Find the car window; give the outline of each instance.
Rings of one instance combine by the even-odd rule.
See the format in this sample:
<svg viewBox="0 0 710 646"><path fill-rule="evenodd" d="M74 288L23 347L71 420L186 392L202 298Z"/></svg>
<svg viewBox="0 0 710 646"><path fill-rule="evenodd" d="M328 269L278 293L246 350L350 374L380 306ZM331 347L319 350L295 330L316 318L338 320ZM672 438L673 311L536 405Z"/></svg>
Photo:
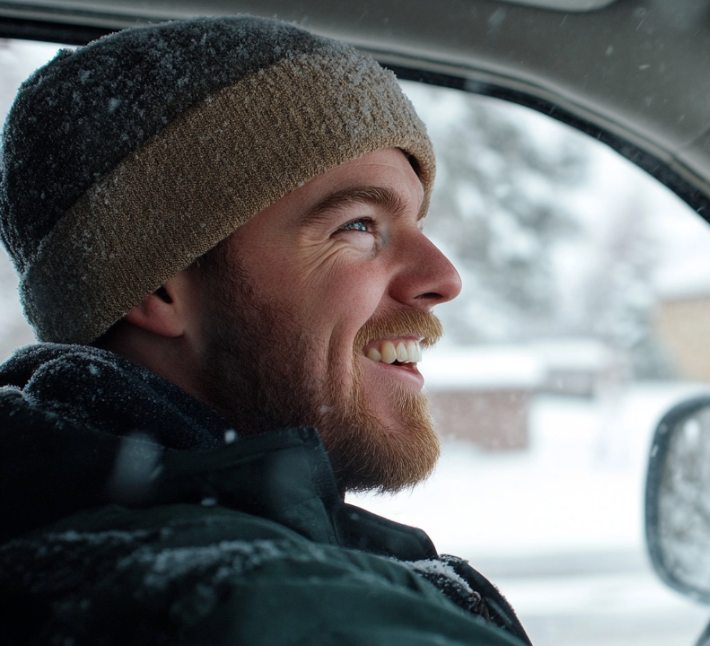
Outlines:
<svg viewBox="0 0 710 646"><path fill-rule="evenodd" d="M589 137L527 108L455 90L404 82L404 88L426 122L438 156L437 184L424 230L453 259L464 280L461 297L436 309L449 334L421 363L438 428L443 436L443 456L435 473L423 486L394 496L350 495L349 501L403 523L425 528L441 552L461 555L499 586L518 613L534 644L540 646L610 644L693 644L707 622L707 609L665 588L649 567L644 544L643 495L647 459L655 423L674 402L706 389L710 378L710 226L669 190L607 147Z"/></svg>
<svg viewBox="0 0 710 646"><path fill-rule="evenodd" d="M426 484L394 496L354 495L347 500L406 524L422 527L432 536L440 552L461 555L501 588L537 645L691 644L707 622L706 610L666 589L651 571L645 555L642 506L646 462L654 424L673 402L706 389L710 376L710 226L667 189L601 144L532 110L455 90L402 82L428 127L439 159L437 185L424 231L451 257L463 277L463 292L456 301L437 308L448 335L421 363L443 444L443 457L435 473ZM4 115L20 82L56 52L58 45L0 40L0 113ZM17 299L17 280L3 249L0 253L0 359L33 340Z"/></svg>
<svg viewBox="0 0 710 646"><path fill-rule="evenodd" d="M34 70L52 58L61 45L31 41L0 39L0 123L4 123L6 114L10 107L19 86ZM0 244L0 361L4 361L14 349L34 342L34 335L23 317L17 291L18 280L6 253L4 246Z"/></svg>

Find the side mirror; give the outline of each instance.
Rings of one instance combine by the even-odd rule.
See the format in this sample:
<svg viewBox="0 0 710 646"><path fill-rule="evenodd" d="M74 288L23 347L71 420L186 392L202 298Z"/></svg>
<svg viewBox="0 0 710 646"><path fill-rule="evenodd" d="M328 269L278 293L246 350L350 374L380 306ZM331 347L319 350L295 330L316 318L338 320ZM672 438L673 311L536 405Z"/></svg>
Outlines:
<svg viewBox="0 0 710 646"><path fill-rule="evenodd" d="M645 509L647 547L655 570L667 585L701 602L710 604L710 394L680 403L669 411L660 422L656 430L651 450L646 486Z"/></svg>

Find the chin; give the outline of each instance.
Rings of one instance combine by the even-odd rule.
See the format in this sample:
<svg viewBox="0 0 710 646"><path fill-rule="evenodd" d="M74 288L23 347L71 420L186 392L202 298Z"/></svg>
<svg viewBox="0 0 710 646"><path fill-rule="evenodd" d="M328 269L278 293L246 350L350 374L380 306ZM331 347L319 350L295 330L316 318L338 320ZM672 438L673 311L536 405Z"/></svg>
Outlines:
<svg viewBox="0 0 710 646"><path fill-rule="evenodd" d="M391 411L397 411L397 415L380 416L360 399L348 407L332 406L318 428L341 488L350 491L366 491L393 492L412 487L426 479L432 473L440 454L440 441L430 414L428 398L423 394L400 389L393 401Z"/></svg>

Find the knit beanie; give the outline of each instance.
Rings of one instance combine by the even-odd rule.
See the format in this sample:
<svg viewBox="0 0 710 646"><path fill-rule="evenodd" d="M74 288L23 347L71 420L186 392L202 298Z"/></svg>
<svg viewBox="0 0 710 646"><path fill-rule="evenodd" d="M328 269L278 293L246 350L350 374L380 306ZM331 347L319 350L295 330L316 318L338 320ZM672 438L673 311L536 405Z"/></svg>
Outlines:
<svg viewBox="0 0 710 646"><path fill-rule="evenodd" d="M0 218L2 239L21 277L20 291L26 315L41 341L89 344L146 297L257 214L309 180L337 166L383 148L394 147L405 151L429 194L435 171L433 152L424 127L400 89L393 74L350 46L311 34L284 22L242 16L210 19L204 18L134 28L110 35L75 51L63 50L22 85L5 125L0 162Z"/></svg>

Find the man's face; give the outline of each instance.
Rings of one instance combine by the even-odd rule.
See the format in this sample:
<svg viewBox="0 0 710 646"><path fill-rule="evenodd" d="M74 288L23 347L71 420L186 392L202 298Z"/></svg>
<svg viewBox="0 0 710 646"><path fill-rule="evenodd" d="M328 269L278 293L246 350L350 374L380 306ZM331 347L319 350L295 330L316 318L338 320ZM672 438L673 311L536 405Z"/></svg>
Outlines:
<svg viewBox="0 0 710 646"><path fill-rule="evenodd" d="M420 347L431 345L441 334L439 322L429 312L434 305L454 298L461 288L457 271L421 232L420 220L425 208L423 187L401 150L384 149L333 169L302 186L243 225L222 246L223 263L218 281L211 281L205 292L203 332L206 342L203 354L200 397L219 411L244 435L297 425L317 427L342 485L349 489L396 490L413 484L428 476L438 457L439 444L422 390L423 380L416 367Z"/></svg>

